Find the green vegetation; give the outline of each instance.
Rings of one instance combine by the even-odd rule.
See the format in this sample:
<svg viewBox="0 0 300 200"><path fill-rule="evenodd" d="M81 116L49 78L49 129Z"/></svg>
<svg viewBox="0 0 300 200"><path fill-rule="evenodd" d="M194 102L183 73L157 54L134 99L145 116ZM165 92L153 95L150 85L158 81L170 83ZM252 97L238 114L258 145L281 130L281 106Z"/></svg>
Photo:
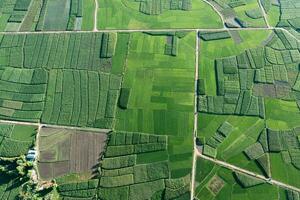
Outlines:
<svg viewBox="0 0 300 200"><path fill-rule="evenodd" d="M192 132L193 120L193 94L194 90L193 86L194 66L194 55L189 52L194 52L195 44L194 34L190 33L182 38L178 38L178 51L177 56L173 56L165 55L165 45L166 39L170 36L164 35L153 35L138 33L134 33L130 42L127 60L126 72L123 81L122 88L130 88L130 97L127 104L127 109L117 109L117 117L116 130L122 130L170 135L184 137ZM177 87L173 87L176 83Z"/></svg>
<svg viewBox="0 0 300 200"><path fill-rule="evenodd" d="M90 127L113 128L115 115L122 79L122 74L127 52L128 34L121 34L119 41L117 33L103 33L83 34L71 33L69 34L26 34L22 35L16 34L2 35L0 45L1 52L0 59L0 91L0 118L13 120L24 121L37 122L41 121L45 123L67 125Z"/></svg>
<svg viewBox="0 0 300 200"><path fill-rule="evenodd" d="M182 1L176 0L168 0L164 1L156 0L137 1L125 0L121 1L117 0L99 0L98 21L98 29L129 29L162 28L218 28L222 27L221 20L217 14L209 5L202 1L192 0L186 0Z"/></svg>
<svg viewBox="0 0 300 200"><path fill-rule="evenodd" d="M37 127L32 126L12 125L4 124L0 124L0 157L4 157L8 158L9 157L18 157L18 156L27 154L28 150L33 147L35 139Z"/></svg>
<svg viewBox="0 0 300 200"><path fill-rule="evenodd" d="M93 26L94 18L95 4L93 0L85 0L83 4L83 0L5 0L0 2L0 12L4 14L0 16L0 31L40 31L67 30L71 31L76 30L92 30L94 25Z"/></svg>
<svg viewBox="0 0 300 200"><path fill-rule="evenodd" d="M273 199L287 199L285 190L274 185L268 184L259 179L246 175L234 172L228 169L216 165L209 161L202 159L197 159L196 182L196 188L195 195L197 199L214 200L224 200L243 199L247 200L260 199L266 200L270 198Z"/></svg>

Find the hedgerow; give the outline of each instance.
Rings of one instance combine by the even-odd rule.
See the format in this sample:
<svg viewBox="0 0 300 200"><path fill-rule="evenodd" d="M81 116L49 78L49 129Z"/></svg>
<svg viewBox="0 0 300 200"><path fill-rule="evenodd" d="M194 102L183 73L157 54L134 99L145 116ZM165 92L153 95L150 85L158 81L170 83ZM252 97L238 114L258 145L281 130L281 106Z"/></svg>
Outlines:
<svg viewBox="0 0 300 200"><path fill-rule="evenodd" d="M218 32L199 32L199 34L200 38L204 40L205 41L217 40L231 38L231 37L228 31L222 31Z"/></svg>

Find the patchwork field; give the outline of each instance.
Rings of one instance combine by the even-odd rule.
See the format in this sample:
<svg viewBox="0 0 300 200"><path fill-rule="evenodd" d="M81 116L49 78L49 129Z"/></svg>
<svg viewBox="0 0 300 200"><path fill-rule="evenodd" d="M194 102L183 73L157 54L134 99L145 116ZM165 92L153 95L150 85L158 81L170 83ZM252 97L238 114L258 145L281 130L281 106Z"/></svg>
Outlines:
<svg viewBox="0 0 300 200"><path fill-rule="evenodd" d="M38 140L39 152L38 169L40 178L46 180L55 178L64 175L72 173L88 173L92 174L97 170L98 162L105 148L106 144L107 137L106 133L96 132L81 131L69 129L60 129L44 127L40 131Z"/></svg>
<svg viewBox="0 0 300 200"><path fill-rule="evenodd" d="M291 200L287 196L294 193L291 191L287 191L283 189L273 185L267 183L255 178L250 177L246 175L241 174L216 165L209 161L201 159L197 160L196 184L197 188L195 193L196 199L214 200L215 199L222 200L243 199L247 200L260 199L264 200L269 199Z"/></svg>
<svg viewBox="0 0 300 200"><path fill-rule="evenodd" d="M0 31L10 31L14 32L19 31L53 31L66 30L70 31L75 30L92 30L94 21L95 4L93 0L3 0L0 4L0 13L3 13L0 16Z"/></svg>
<svg viewBox="0 0 300 200"><path fill-rule="evenodd" d="M214 7L223 17L225 25L230 28L238 28L261 27L266 27L266 23L263 14L262 10L259 5L259 2L255 0L208 0ZM262 0L263 8L266 8L267 6L271 6L271 1L267 0Z"/></svg>
<svg viewBox="0 0 300 200"><path fill-rule="evenodd" d="M113 127L118 98L122 80L122 73L127 51L128 34L122 34L110 33L95 33L91 34L83 33L72 33L68 34L27 34L21 35L15 34L1 35L0 50L1 51L0 58L0 118L22 121L40 122L54 124L108 128Z"/></svg>
<svg viewBox="0 0 300 200"><path fill-rule="evenodd" d="M200 55L200 71L198 107L199 112L198 141L200 151L205 155L219 159L267 177L298 187L299 172L298 159L300 146L299 139L299 102L297 89L300 58L298 41L285 32L275 31L271 33L267 31L253 32L252 36L243 39L243 31L240 31L239 43L233 34L224 32L214 33L200 33L201 42ZM261 40L254 42L251 37L261 38ZM227 43L227 49L223 48ZM215 85L210 84L215 81Z"/></svg>
<svg viewBox="0 0 300 200"><path fill-rule="evenodd" d="M131 38L128 53L124 80L121 89L125 88L129 89L129 96L125 108L118 108L116 129L140 132L181 136L192 133L193 123L193 101L194 89L193 85L194 69L194 63L195 57L193 53L195 50L195 38L193 33L186 33L181 36L175 32L175 36L162 34L160 35L152 35L144 33L134 33ZM174 55L169 55L169 41Z"/></svg>
<svg viewBox="0 0 300 200"><path fill-rule="evenodd" d="M185 0L181 1L177 0L149 0L143 1L139 0L135 1L127 0L99 0L98 19L98 29L145 29L150 28L154 29L161 28L222 28L222 23L220 18L217 14L208 4L202 1L194 0Z"/></svg>
<svg viewBox="0 0 300 200"><path fill-rule="evenodd" d="M300 200L300 5L298 0L0 0L0 199L14 200L19 199L106 200Z"/></svg>
<svg viewBox="0 0 300 200"><path fill-rule="evenodd" d="M186 199L190 199L190 176L188 175L175 178L171 178L172 174L170 166L171 157L168 150L169 140L167 136L160 136L142 133L122 132L113 132L109 134L109 139L103 159L100 163L101 169L99 173L101 179L94 179L84 182L75 182L59 184L57 189L59 194L62 198L92 198L96 196L106 200L111 199L122 199L126 200L139 199L163 199L170 200L175 198Z"/></svg>

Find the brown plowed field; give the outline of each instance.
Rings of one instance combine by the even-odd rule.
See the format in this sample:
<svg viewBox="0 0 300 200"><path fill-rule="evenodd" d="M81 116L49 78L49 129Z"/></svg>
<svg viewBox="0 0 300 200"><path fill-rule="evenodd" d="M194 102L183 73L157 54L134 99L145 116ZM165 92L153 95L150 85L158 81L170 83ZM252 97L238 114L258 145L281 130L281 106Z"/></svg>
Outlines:
<svg viewBox="0 0 300 200"><path fill-rule="evenodd" d="M97 167L100 157L104 150L106 143L107 137L107 133L93 132L75 130L67 129L60 129L43 127L41 130L38 142L39 143L40 157L39 155L38 165L39 175L41 179L50 179L70 173L84 173L88 172L92 173Z"/></svg>

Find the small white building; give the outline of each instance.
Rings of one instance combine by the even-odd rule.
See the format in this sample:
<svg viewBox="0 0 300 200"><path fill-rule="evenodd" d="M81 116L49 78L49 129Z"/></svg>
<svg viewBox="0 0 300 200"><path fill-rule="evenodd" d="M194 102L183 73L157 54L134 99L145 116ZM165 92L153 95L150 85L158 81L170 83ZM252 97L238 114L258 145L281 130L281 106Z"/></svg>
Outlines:
<svg viewBox="0 0 300 200"><path fill-rule="evenodd" d="M27 154L26 157L27 160L30 161L35 161L37 155L37 151L34 149L30 149Z"/></svg>

